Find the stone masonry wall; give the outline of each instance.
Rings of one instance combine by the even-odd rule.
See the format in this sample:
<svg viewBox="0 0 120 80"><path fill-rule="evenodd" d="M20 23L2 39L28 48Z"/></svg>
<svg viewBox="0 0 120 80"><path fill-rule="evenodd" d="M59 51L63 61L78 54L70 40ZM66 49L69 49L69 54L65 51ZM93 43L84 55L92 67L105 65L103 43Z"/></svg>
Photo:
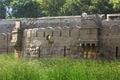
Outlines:
<svg viewBox="0 0 120 80"><path fill-rule="evenodd" d="M68 27L61 28L55 27L57 28L42 28L26 29L24 32L24 38L25 36L23 43L24 41L24 48L25 52L24 50L25 54L23 55L27 55L26 53L28 50L28 54L30 50L33 46L33 50L35 46L36 51L36 56L38 56L38 50L39 52L38 47L42 48L41 49L41 54L45 55L48 54L48 55L51 54L51 51L55 51L53 53L56 55L64 56L64 47L68 48L67 49L71 47L72 46L76 46L76 48L79 44L78 45L79 41L79 29L77 28L66 28ZM46 39L48 34L49 36L50 34L52 43L48 43L50 42ZM34 53L35 55L35 52L33 52ZM28 37L25 37L26 36Z"/></svg>
<svg viewBox="0 0 120 80"><path fill-rule="evenodd" d="M110 21L103 21L102 23L102 27L100 29L101 34L100 35L100 42L99 40L100 44L100 53L104 53L107 58L112 59L118 57L116 56L120 57L120 21L118 20L112 20ZM118 48L117 50L115 49Z"/></svg>
<svg viewBox="0 0 120 80"><path fill-rule="evenodd" d="M15 24L15 21L11 20L0 19L0 53L13 53L14 49L14 48L10 46L11 37L11 33Z"/></svg>
<svg viewBox="0 0 120 80"><path fill-rule="evenodd" d="M2 52L6 51L6 48L9 49L5 46L6 44L7 46L6 40L10 40L9 38L5 38L6 34L7 33L11 33L11 31L12 31L16 21L18 21L20 22L20 26L19 31L22 31L23 31L23 35L22 32L21 32L21 36L19 33L19 38L14 38L23 40L22 50L23 55L21 56L25 56L29 54L29 52L31 52L35 55L32 56L42 56L38 54L43 54L41 53L49 54L53 54L59 55L59 54L63 56L64 54L64 49L67 49L66 54L80 54L80 49L79 47L81 43L85 45L89 45L96 44L94 45L98 47L99 53L101 53L105 54L105 57L108 58L112 59L118 57L120 57L120 20L116 20L116 19L113 20L109 19L105 20L100 19L99 16L97 18L94 14L94 16L89 15L91 16L85 14L84 16L72 16L54 17L50 17L32 18L28 18L9 20L0 20L0 35L1 39L0 41L1 45L0 48L0 52ZM46 40L47 35L51 35L51 41ZM4 44L1 43L5 43L5 44L4 46ZM101 20L102 20L102 24L101 21ZM55 49L56 51L53 50Z"/></svg>

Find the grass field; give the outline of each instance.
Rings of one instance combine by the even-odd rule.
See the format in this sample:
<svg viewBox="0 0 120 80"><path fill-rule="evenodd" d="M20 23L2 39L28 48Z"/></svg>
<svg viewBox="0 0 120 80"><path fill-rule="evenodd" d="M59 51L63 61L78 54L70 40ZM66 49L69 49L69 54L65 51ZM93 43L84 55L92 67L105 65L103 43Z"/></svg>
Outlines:
<svg viewBox="0 0 120 80"><path fill-rule="evenodd" d="M72 59L66 58L53 58L45 59L47 58L41 59L33 59L35 60L29 59L15 59L13 55L9 55L3 54L1 55L0 56L0 80L120 80L120 63L119 61L105 62L101 61L85 60Z"/></svg>

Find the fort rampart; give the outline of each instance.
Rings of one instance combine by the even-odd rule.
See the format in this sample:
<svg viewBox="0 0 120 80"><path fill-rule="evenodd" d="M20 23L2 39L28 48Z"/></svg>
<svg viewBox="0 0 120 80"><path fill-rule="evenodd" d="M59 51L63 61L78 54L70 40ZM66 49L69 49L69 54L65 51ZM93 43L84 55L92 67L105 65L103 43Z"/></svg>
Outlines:
<svg viewBox="0 0 120 80"><path fill-rule="evenodd" d="M13 44L16 55L16 57L42 57L51 56L49 57L56 56L65 56L76 57L93 58L97 59L100 55L104 55L107 58L112 59L119 58L120 56L120 21L119 17L120 18L119 14L109 14L107 18L108 19L102 18L106 16L102 15L91 15L83 14L79 16L70 16L56 17L52 17L32 18L23 19L7 20L1 20L0 22L1 26L4 22L5 27L6 25L10 25L11 26L10 33L12 33L12 38L10 46L11 44L12 46ZM49 41L46 36L50 36L51 37ZM7 23L10 22L10 24ZM7 32L7 31L8 30L4 31Z"/></svg>

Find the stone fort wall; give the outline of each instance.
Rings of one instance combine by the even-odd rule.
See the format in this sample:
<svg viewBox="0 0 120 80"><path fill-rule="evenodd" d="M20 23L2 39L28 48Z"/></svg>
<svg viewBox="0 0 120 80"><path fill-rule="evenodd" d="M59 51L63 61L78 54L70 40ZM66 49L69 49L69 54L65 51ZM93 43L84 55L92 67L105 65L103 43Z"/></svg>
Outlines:
<svg viewBox="0 0 120 80"><path fill-rule="evenodd" d="M102 23L102 27L100 29L100 35L99 33L100 38L99 43L100 41L100 52L105 54L106 57L110 58L114 59L112 58L120 57L120 20L103 20Z"/></svg>
<svg viewBox="0 0 120 80"><path fill-rule="evenodd" d="M11 33L13 29L13 28L15 25L15 21L14 20L10 20L0 19L0 54L3 53L13 53L14 52L14 48L10 46L11 37Z"/></svg>
<svg viewBox="0 0 120 80"><path fill-rule="evenodd" d="M30 48L32 52L37 54L37 56L40 56L41 53L48 54L54 51L56 53L64 55L64 53L68 54L71 53L76 54L74 53L79 54L80 57L82 52L83 53L82 56L86 57L83 55L86 54L87 54L88 57L90 57L89 54L96 53L97 53L98 56L101 52L102 53L108 58L115 58L120 56L120 20L118 19L112 19L114 18L113 16L111 20L111 15L109 15L109 19L105 19L101 18L104 17L101 15L97 17L94 15L95 16L89 15L90 16L86 15L82 16L73 16L55 17L45 17L33 19L34 18L22 19L10 20L15 26L15 22L17 21L21 22L20 25L19 30L17 29L15 30L22 31L21 34L24 35L18 38L18 34L17 37L16 42L22 39L21 43L23 44L22 47L21 51L19 50L17 51L22 53L22 56L26 56L30 54L29 53ZM46 37L48 34L52 36L51 43L55 42L53 43L55 44L49 44L49 43L46 39ZM95 46L95 50L93 50L93 45ZM57 47L56 52L53 50ZM84 47L84 49L79 47L82 46ZM86 48L83 46L87 46ZM13 28L12 28L13 30L15 29ZM57 48L58 46L60 48ZM42 45L41 47L39 46ZM90 45L90 49L89 47ZM28 48L29 50L27 50ZM2 25L2 22L1 23ZM64 51L65 50L67 51Z"/></svg>
<svg viewBox="0 0 120 80"><path fill-rule="evenodd" d="M76 56L92 57L96 57L96 54L98 50L97 48L98 44L98 35L97 33L100 26L101 22L98 21L102 20L96 15L86 15L82 16L72 16L60 17L56 17L40 18L36 20L32 19L28 19L30 20L26 22L28 23L21 21L21 23L17 25L16 24L16 29L20 24L19 28L20 32L21 30L23 35L22 40L20 40L20 37L17 38L19 38L16 43L18 43L16 47L17 52L18 50L18 55L20 52L22 56L35 56L37 57L43 55L49 55L53 54L54 56L58 55L65 56L65 55ZM51 36L51 40L50 41L46 40L47 35L49 35ZM20 33L18 33L18 35L14 34L14 38L16 36L19 36L22 34ZM19 44L23 42L23 46ZM21 47L23 48L20 48ZM82 54L83 53L85 54ZM91 56L92 55L94 56Z"/></svg>

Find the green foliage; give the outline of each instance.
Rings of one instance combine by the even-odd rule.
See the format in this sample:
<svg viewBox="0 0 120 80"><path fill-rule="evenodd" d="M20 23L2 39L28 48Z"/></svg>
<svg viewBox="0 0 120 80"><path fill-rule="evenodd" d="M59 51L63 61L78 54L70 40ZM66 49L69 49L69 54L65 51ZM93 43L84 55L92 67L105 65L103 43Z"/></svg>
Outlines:
<svg viewBox="0 0 120 80"><path fill-rule="evenodd" d="M6 18L13 18L13 17L17 18L21 18L25 17L29 18L33 18L45 16L62 16L67 15L65 16L76 15L80 15L84 12L85 12L89 14L97 14L95 13L104 14L119 13L120 11L120 0L2 0L2 5L0 2L0 14L1 18L5 18L6 13L8 14ZM9 7L12 7L12 14L10 11L11 8ZM7 9L9 10L6 10Z"/></svg>
<svg viewBox="0 0 120 80"><path fill-rule="evenodd" d="M1 0L0 3L0 18L5 19L6 18L6 14L7 12L7 16L11 18L12 18L12 14L10 12L10 2L13 0Z"/></svg>
<svg viewBox="0 0 120 80"><path fill-rule="evenodd" d="M120 63L119 61L115 61L111 62L110 63L106 61L104 62L101 61L85 60L72 59L66 58L49 58L33 59L35 60L29 59L16 59L12 56L14 55L8 55L2 54L4 55L0 55L0 80L102 80L119 80L120 78Z"/></svg>
<svg viewBox="0 0 120 80"><path fill-rule="evenodd" d="M90 13L89 7L91 4L91 0L66 0L66 2L61 9L61 15L79 15L83 13L83 12Z"/></svg>
<svg viewBox="0 0 120 80"><path fill-rule="evenodd" d="M82 12L81 8L82 10L82 4L80 0L66 0L66 2L61 9L61 15L75 15L83 13Z"/></svg>
<svg viewBox="0 0 120 80"><path fill-rule="evenodd" d="M105 57L104 53L100 53L99 56L100 58L104 58Z"/></svg>
<svg viewBox="0 0 120 80"><path fill-rule="evenodd" d="M113 6L115 13L120 13L120 0L110 0L111 3L113 3Z"/></svg>
<svg viewBox="0 0 120 80"><path fill-rule="evenodd" d="M37 1L27 0L13 0L13 2L11 2L12 7L13 11L14 12L12 12L14 17L18 18L27 17L32 18L30 17L34 18L42 16L41 15L41 9L40 5Z"/></svg>
<svg viewBox="0 0 120 80"><path fill-rule="evenodd" d="M0 2L0 19L5 19L6 14L6 10L5 7L1 1Z"/></svg>
<svg viewBox="0 0 120 80"><path fill-rule="evenodd" d="M47 16L59 16L60 14L60 10L63 5L65 2L65 0L42 0L42 5L41 3L43 10L43 14Z"/></svg>
<svg viewBox="0 0 120 80"><path fill-rule="evenodd" d="M113 8L113 4L109 2L111 1L108 0L92 0L92 6L93 8L89 11L92 11L94 13L105 14L109 13L113 13L114 12Z"/></svg>

